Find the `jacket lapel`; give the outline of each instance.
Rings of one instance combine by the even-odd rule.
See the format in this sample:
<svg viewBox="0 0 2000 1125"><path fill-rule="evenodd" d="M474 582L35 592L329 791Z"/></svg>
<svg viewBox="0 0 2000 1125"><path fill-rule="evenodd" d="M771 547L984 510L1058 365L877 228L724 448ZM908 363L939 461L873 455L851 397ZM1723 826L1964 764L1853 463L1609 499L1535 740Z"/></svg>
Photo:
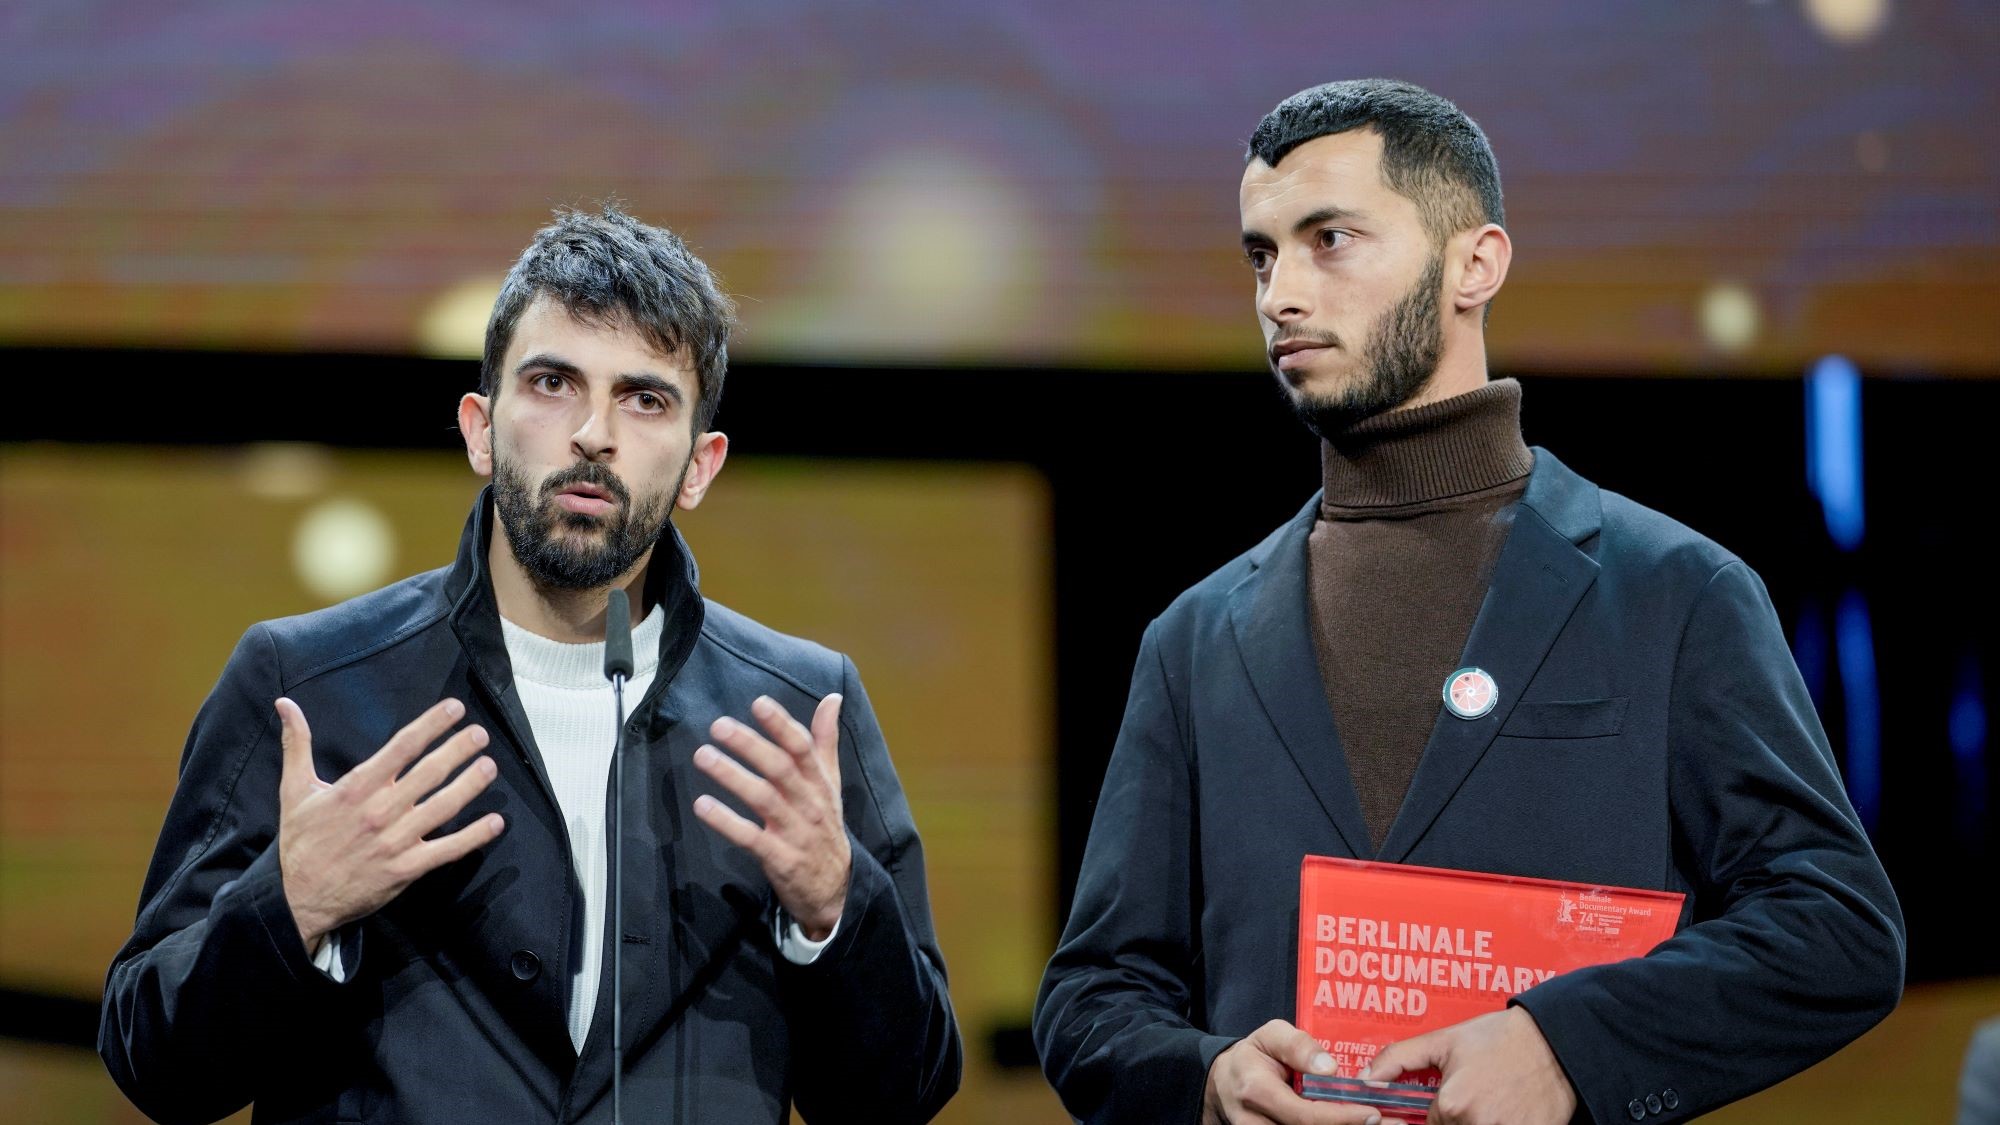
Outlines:
<svg viewBox="0 0 2000 1125"><path fill-rule="evenodd" d="M1596 535L1601 523L1600 491L1537 446L1534 470L1458 664L1485 669L1497 684L1499 699L1491 711L1477 719L1461 719L1440 705L1431 736L1378 859L1403 863L1490 745L1597 575L1598 563L1578 546Z"/></svg>
<svg viewBox="0 0 2000 1125"><path fill-rule="evenodd" d="M1266 541L1251 562L1256 569L1230 592L1230 619L1235 642L1258 701L1306 782L1353 856L1370 855L1370 840L1327 699L1311 635L1307 595L1307 541L1320 505L1317 494L1299 515Z"/></svg>
<svg viewBox="0 0 2000 1125"><path fill-rule="evenodd" d="M497 605L484 568L493 527L491 485L481 490L461 537L456 559L446 579L446 591L452 602L450 623L470 666L472 676L504 730L496 732L512 744L521 762L532 775L554 825L561 825L562 819L547 770L515 688L511 664L499 623Z"/></svg>

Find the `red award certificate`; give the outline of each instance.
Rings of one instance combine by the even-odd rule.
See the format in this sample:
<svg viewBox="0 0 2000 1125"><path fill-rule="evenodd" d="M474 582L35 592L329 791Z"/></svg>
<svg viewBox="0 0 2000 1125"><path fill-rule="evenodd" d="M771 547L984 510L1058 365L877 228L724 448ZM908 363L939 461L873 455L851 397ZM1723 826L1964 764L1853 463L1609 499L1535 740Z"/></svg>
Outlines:
<svg viewBox="0 0 2000 1125"><path fill-rule="evenodd" d="M1312 1035L1336 1060L1334 1076L1299 1075L1296 1086L1305 1097L1373 1105L1387 1118L1424 1122L1439 1077L1435 1069L1407 1074L1383 1087L1366 1086L1355 1075L1386 1045L1504 1008L1511 997L1570 969L1642 956L1674 933L1684 895L1672 893L1313 856L1302 863L1298 951L1297 1026Z"/></svg>

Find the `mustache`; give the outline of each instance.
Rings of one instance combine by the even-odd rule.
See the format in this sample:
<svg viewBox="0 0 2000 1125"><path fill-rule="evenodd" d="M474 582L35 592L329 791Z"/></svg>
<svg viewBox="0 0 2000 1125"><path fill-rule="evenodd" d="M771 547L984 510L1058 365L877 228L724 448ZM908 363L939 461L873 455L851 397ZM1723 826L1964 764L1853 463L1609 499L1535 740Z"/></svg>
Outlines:
<svg viewBox="0 0 2000 1125"><path fill-rule="evenodd" d="M629 510L631 497L628 489L613 472L598 462L583 461L547 476L541 487L541 498L545 502L572 485L587 484L603 489L613 497L621 509Z"/></svg>
<svg viewBox="0 0 2000 1125"><path fill-rule="evenodd" d="M1267 343L1267 357L1276 362L1276 349L1281 345L1296 341L1301 341L1331 347L1340 347L1340 340L1337 334L1330 331L1323 331L1298 328L1279 332Z"/></svg>

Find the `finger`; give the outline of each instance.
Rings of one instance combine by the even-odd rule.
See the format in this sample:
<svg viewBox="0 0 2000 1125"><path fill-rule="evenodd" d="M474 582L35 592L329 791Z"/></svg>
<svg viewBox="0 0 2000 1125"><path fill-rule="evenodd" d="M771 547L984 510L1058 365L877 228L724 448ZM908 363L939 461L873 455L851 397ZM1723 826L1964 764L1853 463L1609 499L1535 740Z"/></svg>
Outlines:
<svg viewBox="0 0 2000 1125"><path fill-rule="evenodd" d="M723 717L712 723L710 733L715 742L729 750L748 767L774 786L791 794L796 791L799 781L798 763L791 754L775 745L751 728L731 718Z"/></svg>
<svg viewBox="0 0 2000 1125"><path fill-rule="evenodd" d="M280 697L274 704L281 723L282 764L279 792L281 808L289 808L311 793L313 783L318 780L312 757L311 731L301 708L292 699Z"/></svg>
<svg viewBox="0 0 2000 1125"><path fill-rule="evenodd" d="M774 813L783 813L784 797L768 782L712 746L704 745L693 754L693 763L739 798L768 824L772 821Z"/></svg>
<svg viewBox="0 0 2000 1125"><path fill-rule="evenodd" d="M772 848L772 839L768 833L753 822L741 816L712 796L704 795L694 800L693 811L702 822L729 842L750 852L762 861Z"/></svg>
<svg viewBox="0 0 2000 1125"><path fill-rule="evenodd" d="M491 738L485 728L476 724L461 729L435 749L425 755L393 784L392 789L396 799L406 807L414 804L441 786L452 774L489 744Z"/></svg>
<svg viewBox="0 0 2000 1125"><path fill-rule="evenodd" d="M1443 1069L1451 1040L1439 1032L1432 1032L1387 1045L1359 1072L1359 1076L1370 1085L1384 1085L1412 1071L1434 1067Z"/></svg>
<svg viewBox="0 0 2000 1125"><path fill-rule="evenodd" d="M1289 1081L1272 1075L1259 1075L1244 1092L1243 1105L1280 1125L1380 1125L1380 1113L1372 1107L1353 1103L1306 1099L1296 1092Z"/></svg>
<svg viewBox="0 0 2000 1125"><path fill-rule="evenodd" d="M421 842L405 853L412 880L430 871L461 858L497 839L505 827L504 819L500 813L491 813L457 831L437 839Z"/></svg>
<svg viewBox="0 0 2000 1125"><path fill-rule="evenodd" d="M397 829L413 845L446 823L461 811L497 777L497 767L491 758L482 756L459 773L451 782L416 805L399 822Z"/></svg>
<svg viewBox="0 0 2000 1125"><path fill-rule="evenodd" d="M443 736L465 713L464 705L459 700L447 698L434 705L397 732L374 754L359 765L347 775L358 783L371 788L389 785L433 743Z"/></svg>
<svg viewBox="0 0 2000 1125"><path fill-rule="evenodd" d="M1331 1075L1334 1071L1334 1061L1312 1036L1284 1020L1272 1020L1258 1028L1249 1038L1253 1045L1266 1054L1294 1071L1324 1075Z"/></svg>
<svg viewBox="0 0 2000 1125"><path fill-rule="evenodd" d="M769 696L760 696L751 703L751 711L774 743L798 759L803 759L810 755L814 748L813 733L800 723L787 711Z"/></svg>
<svg viewBox="0 0 2000 1125"><path fill-rule="evenodd" d="M811 726L812 739L819 760L836 793L839 791L840 775L838 756L840 727L839 719L844 699L839 693L833 693L822 699L815 710Z"/></svg>

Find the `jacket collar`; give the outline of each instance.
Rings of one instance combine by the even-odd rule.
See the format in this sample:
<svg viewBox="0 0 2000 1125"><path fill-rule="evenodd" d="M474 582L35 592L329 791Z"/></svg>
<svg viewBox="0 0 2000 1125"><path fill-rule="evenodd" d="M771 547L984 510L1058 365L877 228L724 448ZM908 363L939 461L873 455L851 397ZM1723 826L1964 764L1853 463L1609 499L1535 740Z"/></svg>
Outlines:
<svg viewBox="0 0 2000 1125"><path fill-rule="evenodd" d="M453 627L473 658L511 679L494 591L487 563L494 526L492 485L482 488L462 532L454 562L444 580ZM670 679L685 661L698 637L704 616L697 565L677 529L670 521L655 546L647 570L642 603L663 606L666 626L661 637L656 685ZM642 616L638 606L633 607L635 620Z"/></svg>
<svg viewBox="0 0 2000 1125"><path fill-rule="evenodd" d="M1476 721L1447 717L1442 709L1403 804L1379 854L1373 851L1326 697L1311 637L1307 596L1307 545L1321 502L1317 495L1295 517L1251 552L1252 571L1228 594L1232 631L1256 697L1351 855L1401 861L1410 853L1489 744L1585 592L1594 584L1598 566L1587 546L1602 526L1600 490L1537 446L1528 487L1459 662L1478 666L1493 674L1503 691L1501 704Z"/></svg>

